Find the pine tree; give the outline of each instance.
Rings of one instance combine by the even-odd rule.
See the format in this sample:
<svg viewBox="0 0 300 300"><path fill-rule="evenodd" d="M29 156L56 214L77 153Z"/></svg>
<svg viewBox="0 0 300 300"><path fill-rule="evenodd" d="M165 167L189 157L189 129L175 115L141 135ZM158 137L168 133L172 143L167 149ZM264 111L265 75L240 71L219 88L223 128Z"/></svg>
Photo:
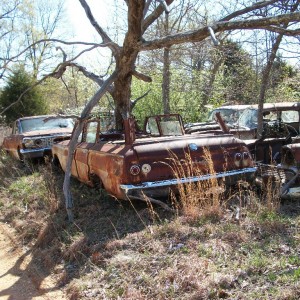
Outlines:
<svg viewBox="0 0 300 300"><path fill-rule="evenodd" d="M34 87L27 91L22 97L20 101L13 105L3 113L6 123L8 124L12 122L16 119L20 117L43 114L47 113L48 109L46 101L43 98L39 87ZM20 95L34 84L34 80L30 74L26 72L23 66L20 66L14 70L2 92L0 96L0 110L2 111L6 108L11 104L15 102L19 99Z"/></svg>

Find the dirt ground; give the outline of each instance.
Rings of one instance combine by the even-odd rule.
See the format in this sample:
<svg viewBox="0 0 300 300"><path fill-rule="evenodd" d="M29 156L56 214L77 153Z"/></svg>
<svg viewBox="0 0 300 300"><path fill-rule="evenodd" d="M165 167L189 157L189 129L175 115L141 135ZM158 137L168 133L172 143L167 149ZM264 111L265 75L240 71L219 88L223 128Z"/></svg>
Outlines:
<svg viewBox="0 0 300 300"><path fill-rule="evenodd" d="M37 300L48 299L67 299L62 291L55 285L54 281L51 277L51 274L45 274L45 271L40 270L37 265L32 262L32 254L30 250L24 250L20 248L14 237L12 230L5 223L0 223L0 300L8 299L11 300L25 300L33 299Z"/></svg>

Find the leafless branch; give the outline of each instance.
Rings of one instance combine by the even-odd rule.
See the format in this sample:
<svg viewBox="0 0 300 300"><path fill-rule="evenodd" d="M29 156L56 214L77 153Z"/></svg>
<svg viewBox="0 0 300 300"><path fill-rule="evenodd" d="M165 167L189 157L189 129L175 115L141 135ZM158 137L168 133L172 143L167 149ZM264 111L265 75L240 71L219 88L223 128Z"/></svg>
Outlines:
<svg viewBox="0 0 300 300"><path fill-rule="evenodd" d="M252 11L266 7L278 1L276 0L271 0L269 1L262 1L255 3L252 5L243 9L233 12L235 13L230 14L223 18L218 21L228 21L232 19L245 14Z"/></svg>
<svg viewBox="0 0 300 300"><path fill-rule="evenodd" d="M145 32L150 25L157 20L157 19L164 11L164 7L161 3L149 16L145 18L142 24L142 32ZM168 2L168 6L169 5L175 0L169 0Z"/></svg>
<svg viewBox="0 0 300 300"><path fill-rule="evenodd" d="M148 91L141 96L133 100L131 100L131 110L134 108L137 102L147 96L151 90L150 88Z"/></svg>
<svg viewBox="0 0 300 300"><path fill-rule="evenodd" d="M165 0L158 0L163 7L165 12L165 13L169 13L169 9L168 8Z"/></svg>
<svg viewBox="0 0 300 300"><path fill-rule="evenodd" d="M67 58L67 55L63 49L59 46L57 47L56 48L57 52L59 49L63 54L63 62L65 62Z"/></svg>
<svg viewBox="0 0 300 300"><path fill-rule="evenodd" d="M116 56L119 51L120 51L120 48L116 43L112 42L112 41L106 33L99 25L95 19L91 11L89 6L85 0L79 0L81 4L84 9L87 16L92 26L94 27L101 37L104 43L106 43L111 50Z"/></svg>
<svg viewBox="0 0 300 300"><path fill-rule="evenodd" d="M11 12L15 11L18 6L20 3L20 1L17 1L13 7L9 10L4 13L5 14L0 15L0 19L6 18Z"/></svg>
<svg viewBox="0 0 300 300"><path fill-rule="evenodd" d="M68 45L80 45L93 46L93 48L102 47L109 47L109 44L100 43L100 44L95 43L79 42L78 41L70 42L65 41L58 39L42 39L40 40L35 42L25 48L16 55L7 60L1 67L0 65L0 69L5 68L6 68L9 63L13 61L17 58L23 54L29 49L40 43L49 42L54 42L63 44ZM80 53L83 53L90 50L85 50Z"/></svg>
<svg viewBox="0 0 300 300"><path fill-rule="evenodd" d="M300 35L300 28L291 30L292 29L286 29L281 27L275 26L270 26L266 28L267 30L281 34L287 36L295 36Z"/></svg>
<svg viewBox="0 0 300 300"><path fill-rule="evenodd" d="M220 32L232 30L251 29L267 29L272 28L269 26L274 26L279 25L283 23L288 22L300 21L300 12L279 15L275 17L271 17L256 19L248 20L232 21L228 21L216 22L214 25L210 26L214 31L215 33ZM165 47L171 46L175 44L180 44L188 42L198 42L203 40L209 36L208 26L193 31L189 31L184 33L179 33L172 35L166 36L160 39L153 40L151 41L141 42L140 47L140 51L159 49Z"/></svg>
<svg viewBox="0 0 300 300"><path fill-rule="evenodd" d="M152 78L135 70L133 70L132 73L132 75L139 79L144 81L145 82L152 82Z"/></svg>
<svg viewBox="0 0 300 300"><path fill-rule="evenodd" d="M144 13L143 12L144 17L145 17L149 9L150 5L152 1L153 0L147 0L145 4Z"/></svg>

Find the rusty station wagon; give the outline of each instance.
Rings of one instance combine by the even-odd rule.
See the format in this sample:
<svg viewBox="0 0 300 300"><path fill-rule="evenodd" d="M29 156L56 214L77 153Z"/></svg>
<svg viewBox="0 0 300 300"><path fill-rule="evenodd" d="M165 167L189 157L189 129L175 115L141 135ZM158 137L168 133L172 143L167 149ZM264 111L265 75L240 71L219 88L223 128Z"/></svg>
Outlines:
<svg viewBox="0 0 300 300"><path fill-rule="evenodd" d="M2 147L7 153L20 160L27 158L33 159L34 158L41 158L51 154L51 148L54 143L70 138L74 125L74 120L70 118L57 117L49 115L42 116L35 116L19 118L14 122L11 135L4 138Z"/></svg>
<svg viewBox="0 0 300 300"><path fill-rule="evenodd" d="M171 189L175 189L180 184L195 182L212 179L223 180L229 185L234 185L239 180L253 180L255 169L251 155L245 143L230 134L216 136L212 134L196 135L185 134L181 117L177 114L170 115L160 115L149 117L146 120L143 131L138 132L135 127L135 121L130 118L124 122L124 132L105 132L106 128L101 128L101 119L91 119L87 121L77 143L72 164L71 174L83 182L91 186L99 184L110 194L119 199L124 199L140 197L144 194L149 197L156 198L168 195ZM54 163L61 165L62 169L66 169L69 141L63 141L53 145L52 150ZM209 167L209 162L207 158L208 153L213 167ZM175 170L187 171L184 174Z"/></svg>

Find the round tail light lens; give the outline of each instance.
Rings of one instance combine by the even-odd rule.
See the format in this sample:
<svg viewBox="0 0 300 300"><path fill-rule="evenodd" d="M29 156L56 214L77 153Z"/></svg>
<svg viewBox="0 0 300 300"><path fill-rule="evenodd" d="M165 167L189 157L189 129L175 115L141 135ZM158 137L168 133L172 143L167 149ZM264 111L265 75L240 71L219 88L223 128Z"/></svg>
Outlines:
<svg viewBox="0 0 300 300"><path fill-rule="evenodd" d="M130 168L130 173L135 176L139 174L140 172L141 171L139 166L137 165L132 165Z"/></svg>
<svg viewBox="0 0 300 300"><path fill-rule="evenodd" d="M234 162L237 167L239 167L241 163L242 158L243 158L241 153L236 153L234 157Z"/></svg>
<svg viewBox="0 0 300 300"><path fill-rule="evenodd" d="M250 159L249 161L250 157L250 154L247 152L243 152L243 166L248 166L250 162Z"/></svg>

